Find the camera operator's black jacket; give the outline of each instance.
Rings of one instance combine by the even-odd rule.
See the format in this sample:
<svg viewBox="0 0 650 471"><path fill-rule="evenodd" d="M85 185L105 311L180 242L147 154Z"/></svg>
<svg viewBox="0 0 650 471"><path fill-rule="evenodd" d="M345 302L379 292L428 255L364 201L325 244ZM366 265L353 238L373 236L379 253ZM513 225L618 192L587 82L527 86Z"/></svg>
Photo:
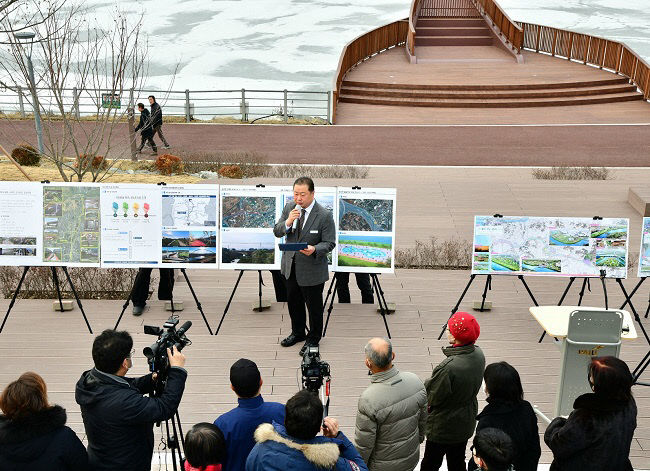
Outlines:
<svg viewBox="0 0 650 471"><path fill-rule="evenodd" d="M163 393L157 398L143 397L143 394L152 392L153 384L151 374L136 379L109 375L95 369L84 372L76 385L75 397L77 402L81 407L82 416L88 440L88 452L90 467L96 471L139 471L150 470L154 444L153 423L171 418L177 409L184 390L187 373L183 368L173 367L169 369L167 384Z"/></svg>

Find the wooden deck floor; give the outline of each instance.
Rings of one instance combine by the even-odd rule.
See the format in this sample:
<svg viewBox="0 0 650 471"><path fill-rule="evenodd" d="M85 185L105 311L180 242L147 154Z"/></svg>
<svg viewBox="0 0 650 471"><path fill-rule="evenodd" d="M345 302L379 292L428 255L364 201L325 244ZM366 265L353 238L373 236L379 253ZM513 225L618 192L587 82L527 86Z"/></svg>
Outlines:
<svg viewBox="0 0 650 471"><path fill-rule="evenodd" d="M563 59L523 50L524 64L517 64L514 60L507 60L507 54L499 48L487 46L477 47L427 47L419 55L428 62L413 64L409 63L401 46L379 54L350 70L344 80L363 82L445 85L488 85L541 84L610 79L617 77L613 73ZM338 103L336 124L568 124L591 123L650 123L650 103L638 102L549 107L542 110L537 108L492 109L434 108L416 108L404 106L376 106L364 104ZM491 60L479 61L480 56Z"/></svg>
<svg viewBox="0 0 650 471"><path fill-rule="evenodd" d="M650 170L616 170L613 180L602 182L552 182L531 180L529 169L478 169L418 168L419 185L405 172L374 168L364 186L398 186L398 238L400 247L413 246L415 238L427 240L429 236L470 238L473 214L488 213L543 215L591 215L597 206L600 215L631 217L631 251L638 251L640 219L626 203L628 186L647 182ZM219 336L209 337L185 283L179 280L175 295L186 303L180 319L195 322L188 334L194 344L187 348L189 379L180 411L185 429L197 421L211 421L237 403L228 385L228 366L242 356L258 362L264 379L263 395L269 400L286 401L298 388L298 346L284 350L279 344L290 328L286 305L273 303L271 311L256 314L249 309L257 294L257 274L246 274ZM92 336L88 334L78 310L63 314L51 312L51 300L19 300L0 338L0 353L4 359L0 371L0 388L26 370L41 372L48 384L51 400L68 408L69 423L83 438L83 427L73 388L81 372L91 367ZM380 277L389 301L397 303L398 311L388 319L396 351L396 366L425 378L443 357L440 348L445 344L435 338L468 279L466 271L398 270L395 275ZM540 328L527 312L531 302L517 279L498 276L488 297L495 304L492 312L476 313L483 329L479 342L489 362L504 360L513 364L521 374L527 399L549 414L553 407L560 353L550 340L537 344ZM348 306L335 305L328 334L322 343L322 358L331 364L333 377L331 414L339 418L345 433L352 437L357 397L368 384L362 350L367 338L385 333L382 321L372 307L355 304ZM197 271L188 272L212 327L216 327L235 280L236 273ZM647 468L650 461L650 388L635 387L634 392L639 408L638 425L632 447L632 460L635 468ZM137 353L155 339L142 333L142 324L160 325L168 316L156 300L140 319L127 314L120 327L133 333ZM114 326L122 301L83 301L95 333ZM540 304L556 304L565 281L535 278L528 281ZM648 349L641 339L624 343L621 356L633 366ZM472 301L479 299L483 286L479 282L470 291L460 308L468 310ZM595 284L584 305L602 306L602 292ZM134 360L133 374L145 373L146 361L139 353ZM609 286L610 305L619 307L623 300L613 285ZM647 306L647 285L633 300L640 310ZM272 296L270 275L265 273L265 299ZM548 463L552 456L543 445L542 462ZM351 289L353 304L360 301L353 282ZM577 286L566 302L576 303ZM0 313L5 311L9 301L1 300ZM628 288L637 281L631 270ZM328 185L334 181L317 181L317 185ZM287 184L288 180L277 180L269 183ZM417 208L427 208L425 218ZM480 407L486 405L481 394ZM338 181L343 186L353 181Z"/></svg>

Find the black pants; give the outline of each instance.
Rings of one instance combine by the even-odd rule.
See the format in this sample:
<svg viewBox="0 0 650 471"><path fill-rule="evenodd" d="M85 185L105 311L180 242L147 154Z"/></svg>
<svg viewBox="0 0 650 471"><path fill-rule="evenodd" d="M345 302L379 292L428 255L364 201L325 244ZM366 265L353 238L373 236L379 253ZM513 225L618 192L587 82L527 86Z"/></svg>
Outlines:
<svg viewBox="0 0 650 471"><path fill-rule="evenodd" d="M447 467L448 471L465 471L465 452L467 441L455 444L440 444L427 440L426 443L424 456L420 466L420 471L438 471L442 464L443 458L446 454L447 462Z"/></svg>
<svg viewBox="0 0 650 471"><path fill-rule="evenodd" d="M157 154L157 147L153 139L153 134L149 134L141 133L141 143L138 149L138 152L141 152L145 144L145 142L148 142L151 147L153 152Z"/></svg>
<svg viewBox="0 0 650 471"><path fill-rule="evenodd" d="M310 330L306 340L313 345L317 345L322 337L323 323L323 293L324 283L313 286L299 286L296 279L294 264L289 278L286 283L289 314L291 318L292 332L296 336L301 337L305 335L306 325L306 306L309 313L309 326Z"/></svg>
<svg viewBox="0 0 650 471"><path fill-rule="evenodd" d="M146 305L146 301L148 294L150 283L152 268L140 268L133 288L132 297L132 302L134 306L143 307ZM172 299L172 294L174 282L174 269L160 268L160 277L158 289L158 300L168 300Z"/></svg>
<svg viewBox="0 0 650 471"><path fill-rule="evenodd" d="M155 125L153 128L153 138L157 133L163 143L164 146L169 147L169 145L162 131L162 125Z"/></svg>
<svg viewBox="0 0 650 471"><path fill-rule="evenodd" d="M278 302L287 302L287 295L286 278L282 275L280 270L270 270L272 277L273 284L277 303Z"/></svg>
<svg viewBox="0 0 650 471"><path fill-rule="evenodd" d="M372 288L370 280L370 275L366 273L355 273L356 282L361 294L363 304L374 304L373 288ZM349 272L336 272L337 282L338 303L350 303L349 278Z"/></svg>

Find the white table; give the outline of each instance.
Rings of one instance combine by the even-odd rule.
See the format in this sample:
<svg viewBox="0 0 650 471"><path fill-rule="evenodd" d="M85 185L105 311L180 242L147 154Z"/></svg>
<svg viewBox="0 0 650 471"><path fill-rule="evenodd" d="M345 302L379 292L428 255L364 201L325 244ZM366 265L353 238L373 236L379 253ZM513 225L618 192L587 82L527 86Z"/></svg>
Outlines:
<svg viewBox="0 0 650 471"><path fill-rule="evenodd" d="M556 338L564 338L567 334L570 314L576 310L584 310L605 311L608 309L582 306L534 306L529 308L529 311L536 320L547 333L549 335ZM617 309L609 309L621 312L623 315L623 331L621 337L622 340L632 340L637 338L637 333L635 328L633 319L628 311Z"/></svg>

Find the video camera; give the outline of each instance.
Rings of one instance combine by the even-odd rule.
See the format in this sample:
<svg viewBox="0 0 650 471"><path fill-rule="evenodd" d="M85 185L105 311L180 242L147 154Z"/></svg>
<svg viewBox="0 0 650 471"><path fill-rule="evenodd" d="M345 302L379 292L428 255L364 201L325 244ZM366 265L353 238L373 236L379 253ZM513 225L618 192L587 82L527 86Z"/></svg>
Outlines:
<svg viewBox="0 0 650 471"><path fill-rule="evenodd" d="M143 354L146 356L151 372L165 375L169 367L169 362L167 354L167 348L174 348L179 352L186 346L191 344L191 341L186 337L185 333L190 329L192 322L187 320L177 331L176 327L179 323L179 319L172 316L161 327L144 325L144 334L155 335L159 336L157 341L150 346L143 349Z"/></svg>
<svg viewBox="0 0 650 471"><path fill-rule="evenodd" d="M308 390L317 393L323 384L325 378L330 379L330 367L328 363L321 360L318 346L308 346L303 357L301 366L303 387Z"/></svg>

